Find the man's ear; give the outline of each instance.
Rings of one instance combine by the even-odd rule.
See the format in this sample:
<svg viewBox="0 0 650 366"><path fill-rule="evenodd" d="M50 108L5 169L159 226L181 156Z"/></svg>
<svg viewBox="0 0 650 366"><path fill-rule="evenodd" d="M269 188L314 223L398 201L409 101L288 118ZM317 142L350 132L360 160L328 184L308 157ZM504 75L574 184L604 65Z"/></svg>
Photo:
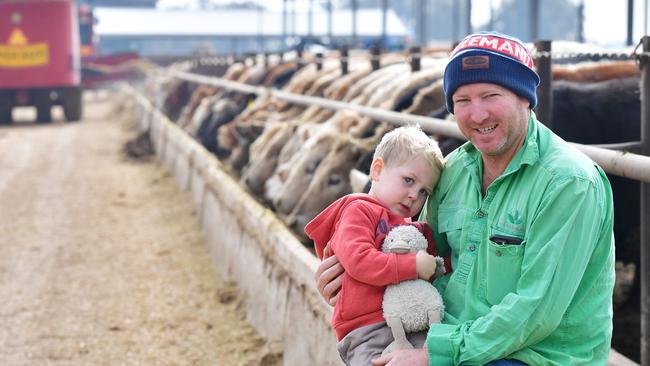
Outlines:
<svg viewBox="0 0 650 366"><path fill-rule="evenodd" d="M374 181L378 180L385 163L384 162L383 158L379 157L375 158L374 158L371 164L370 169L370 177L372 181Z"/></svg>

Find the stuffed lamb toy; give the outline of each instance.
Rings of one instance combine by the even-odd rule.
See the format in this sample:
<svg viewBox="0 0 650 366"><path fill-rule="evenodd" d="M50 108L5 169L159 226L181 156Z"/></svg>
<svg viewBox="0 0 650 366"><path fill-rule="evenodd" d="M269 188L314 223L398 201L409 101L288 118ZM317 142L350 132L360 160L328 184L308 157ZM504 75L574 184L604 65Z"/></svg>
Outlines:
<svg viewBox="0 0 650 366"><path fill-rule="evenodd" d="M391 329L394 340L381 354L384 355L398 349L409 349L414 348L406 337L406 333L416 332L428 329L431 324L441 322L444 311L442 298L436 288L430 283L421 279L402 281L398 284L387 286L383 300L383 311L387 324ZM414 253L420 250L427 250L428 243L425 237L414 225L402 225L392 229L385 238L382 248L383 252L403 254L408 253ZM436 257L437 266L435 272L436 278L444 273L444 263L442 257Z"/></svg>

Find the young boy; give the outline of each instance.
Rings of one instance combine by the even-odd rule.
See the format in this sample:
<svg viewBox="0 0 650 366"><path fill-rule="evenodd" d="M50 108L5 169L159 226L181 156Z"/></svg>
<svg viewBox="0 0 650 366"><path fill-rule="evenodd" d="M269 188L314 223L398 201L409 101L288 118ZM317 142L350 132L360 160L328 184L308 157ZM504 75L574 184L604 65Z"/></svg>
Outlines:
<svg viewBox="0 0 650 366"><path fill-rule="evenodd" d="M337 348L346 365L369 365L371 359L378 357L393 340L392 334L383 317L382 302L386 286L407 280L420 279L431 280L436 268L435 256L423 251L407 254L385 254L380 250L386 235L392 227L411 223L411 217L417 215L436 184L444 164L442 154L436 142L430 138L417 126L408 126L395 129L384 136L376 149L370 169L371 188L368 194L351 194L338 199L311 221L305 228L306 234L313 239L318 256L322 259L324 247L329 246L330 253L335 254L345 270L341 292L335 307L332 322L338 341ZM409 341L416 347L422 347L426 338L426 331L409 335ZM417 223L420 229L430 236L430 232L424 223ZM435 253L435 249L430 244L429 251Z"/></svg>

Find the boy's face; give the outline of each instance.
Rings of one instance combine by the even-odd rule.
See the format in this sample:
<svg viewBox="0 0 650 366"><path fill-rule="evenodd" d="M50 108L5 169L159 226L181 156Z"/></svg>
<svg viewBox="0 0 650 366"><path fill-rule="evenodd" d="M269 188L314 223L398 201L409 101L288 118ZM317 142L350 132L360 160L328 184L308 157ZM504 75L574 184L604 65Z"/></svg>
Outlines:
<svg viewBox="0 0 650 366"><path fill-rule="evenodd" d="M425 158L417 156L402 163L392 163L389 167L382 158L375 159L372 164L370 174L372 180L372 184L369 194L375 197L393 212L403 217L413 217L420 211L426 199L431 193L434 187L434 173L431 165Z"/></svg>

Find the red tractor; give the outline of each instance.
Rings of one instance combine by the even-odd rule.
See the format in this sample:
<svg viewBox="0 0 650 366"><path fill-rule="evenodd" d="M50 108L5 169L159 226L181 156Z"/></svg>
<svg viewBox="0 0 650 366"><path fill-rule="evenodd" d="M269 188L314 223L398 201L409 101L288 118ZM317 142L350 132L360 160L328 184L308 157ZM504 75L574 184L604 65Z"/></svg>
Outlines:
<svg viewBox="0 0 650 366"><path fill-rule="evenodd" d="M51 121L51 106L62 105L66 121L78 121L82 116L82 94L80 64L80 42L78 22L78 11L74 0L0 0L0 124L12 124L12 110L14 106L35 106L37 111L37 122L47 123Z"/></svg>

